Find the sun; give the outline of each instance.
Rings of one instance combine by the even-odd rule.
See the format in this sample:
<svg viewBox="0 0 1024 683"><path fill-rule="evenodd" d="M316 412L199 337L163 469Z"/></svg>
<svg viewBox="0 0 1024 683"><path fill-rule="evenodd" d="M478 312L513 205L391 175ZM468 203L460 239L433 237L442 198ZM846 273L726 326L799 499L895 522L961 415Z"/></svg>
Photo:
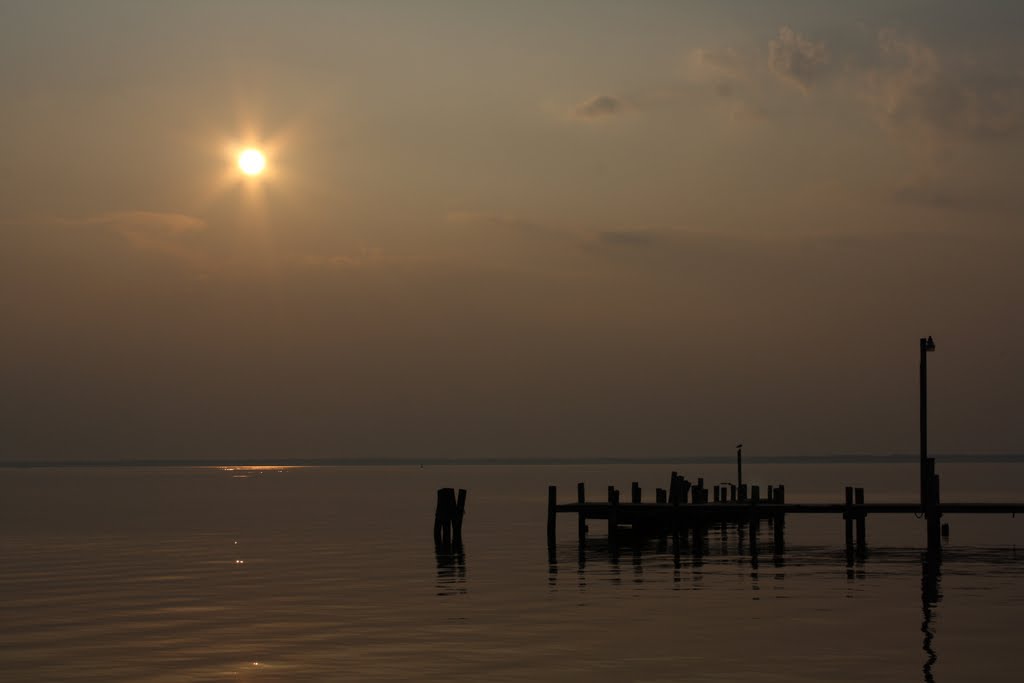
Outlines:
<svg viewBox="0 0 1024 683"><path fill-rule="evenodd" d="M237 158L237 164L242 173L249 176L258 176L266 169L266 157L260 150L253 148L248 148L240 152Z"/></svg>

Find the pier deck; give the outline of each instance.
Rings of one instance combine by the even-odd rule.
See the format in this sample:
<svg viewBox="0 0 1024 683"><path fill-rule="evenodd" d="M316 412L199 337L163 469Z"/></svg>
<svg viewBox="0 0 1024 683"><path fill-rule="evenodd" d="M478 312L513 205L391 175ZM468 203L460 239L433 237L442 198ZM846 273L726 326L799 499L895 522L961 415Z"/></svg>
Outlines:
<svg viewBox="0 0 1024 683"><path fill-rule="evenodd" d="M556 512L571 513L581 513L588 519L608 519L613 507L620 523L633 516L639 515L669 518L675 512L684 515L706 513L710 516L744 516L757 513L766 519L780 513L789 514L840 514L851 512L857 515L872 514L897 514L901 513L924 514L925 511L919 503L879 503L846 505L842 503L789 503L781 504L761 502L753 503L685 503L678 505L667 503L626 503L586 502L560 504L556 505ZM1024 514L1024 503L940 503L937 509L940 514Z"/></svg>
<svg viewBox="0 0 1024 683"><path fill-rule="evenodd" d="M937 549L941 544L940 537L948 532L948 524L940 524L944 516L956 514L1024 514L1024 503L998 502L941 502L938 476L934 472L934 461L928 459L926 473L928 484L923 502L865 503L864 488L845 487L845 501L832 503L815 502L791 503L786 501L785 486L768 486L766 498L761 496L761 487L729 484L706 488L701 477L693 484L673 471L668 489L656 489L656 502L643 502L640 485L633 481L629 502L622 502L619 490L609 485L607 501L586 501L584 483L577 484L577 501L558 504L556 487L550 485L548 500L548 540L554 543L557 513L574 514L578 520L578 534L581 544L588 534L588 520L607 520L609 539L624 531L648 535L683 534L693 533L695 539L713 525L729 523L750 528L752 540L756 538L757 527L764 519L772 526L775 543L781 547L786 516L797 514L839 514L844 521L846 546L866 547L866 519L871 514L914 514L927 519L927 547ZM714 491L714 501L709 501L710 491Z"/></svg>

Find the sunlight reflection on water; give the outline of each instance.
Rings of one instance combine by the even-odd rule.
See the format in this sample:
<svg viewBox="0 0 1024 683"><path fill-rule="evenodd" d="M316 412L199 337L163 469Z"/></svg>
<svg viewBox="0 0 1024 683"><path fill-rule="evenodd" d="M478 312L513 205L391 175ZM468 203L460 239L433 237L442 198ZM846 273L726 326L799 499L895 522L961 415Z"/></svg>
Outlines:
<svg viewBox="0 0 1024 683"><path fill-rule="evenodd" d="M550 557L544 540L545 487L552 482L568 493L583 478L596 490L610 482L622 486L639 476L649 491L668 475L659 467L530 467L418 467L270 468L284 475L235 479L236 469L66 469L5 471L0 482L0 591L5 597L0 608L0 678L7 680L297 680L523 680L699 680L808 681L999 680L1013 655L1022 622L1024 560L1015 550L1024 537L1024 520L952 518L952 539L937 566L922 553L923 522L911 518L869 520L869 554L849 564L842 547L842 520L815 517L788 522L785 552L776 557L766 543L755 564L733 529L710 531L702 554L673 546L671 539L611 546L598 524L582 553L575 542L575 519L559 520L558 544ZM838 499L837 481L867 486L870 501L912 496L914 478L895 465L816 472L778 465L790 499ZM463 552L437 552L431 538L434 492L439 485L469 488ZM1000 465L983 476L947 466L950 499L999 498L1024 470L1021 466Z"/></svg>

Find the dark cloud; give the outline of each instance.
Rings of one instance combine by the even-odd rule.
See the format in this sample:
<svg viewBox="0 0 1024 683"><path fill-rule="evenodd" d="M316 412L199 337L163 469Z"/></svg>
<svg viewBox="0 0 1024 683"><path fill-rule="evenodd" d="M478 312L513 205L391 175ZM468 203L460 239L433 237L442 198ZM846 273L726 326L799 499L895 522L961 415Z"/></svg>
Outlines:
<svg viewBox="0 0 1024 683"><path fill-rule="evenodd" d="M576 106L573 112L573 116L578 119L591 120L611 117L620 114L625 108L624 102L619 98L607 95L598 95Z"/></svg>
<svg viewBox="0 0 1024 683"><path fill-rule="evenodd" d="M824 43L811 41L787 26L779 28L778 38L769 42L769 66L778 77L795 85L807 92L823 75L829 62L829 56Z"/></svg>

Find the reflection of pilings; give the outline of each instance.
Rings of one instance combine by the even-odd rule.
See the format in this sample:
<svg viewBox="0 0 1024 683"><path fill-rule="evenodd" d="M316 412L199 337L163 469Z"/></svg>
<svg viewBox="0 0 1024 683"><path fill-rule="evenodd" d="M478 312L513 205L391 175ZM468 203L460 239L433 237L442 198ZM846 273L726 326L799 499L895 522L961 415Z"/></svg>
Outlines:
<svg viewBox="0 0 1024 683"><path fill-rule="evenodd" d="M934 618L934 609L943 598L939 590L941 574L941 552L933 549L922 554L922 588L921 592L923 621L921 627L923 638L922 648L926 656L926 660L922 668L925 683L934 683L933 667L938 658L933 647L934 632L932 626Z"/></svg>
<svg viewBox="0 0 1024 683"><path fill-rule="evenodd" d="M437 567L438 590L440 595L461 594L466 592L466 571L464 545L460 542L442 543L435 544L435 552Z"/></svg>

